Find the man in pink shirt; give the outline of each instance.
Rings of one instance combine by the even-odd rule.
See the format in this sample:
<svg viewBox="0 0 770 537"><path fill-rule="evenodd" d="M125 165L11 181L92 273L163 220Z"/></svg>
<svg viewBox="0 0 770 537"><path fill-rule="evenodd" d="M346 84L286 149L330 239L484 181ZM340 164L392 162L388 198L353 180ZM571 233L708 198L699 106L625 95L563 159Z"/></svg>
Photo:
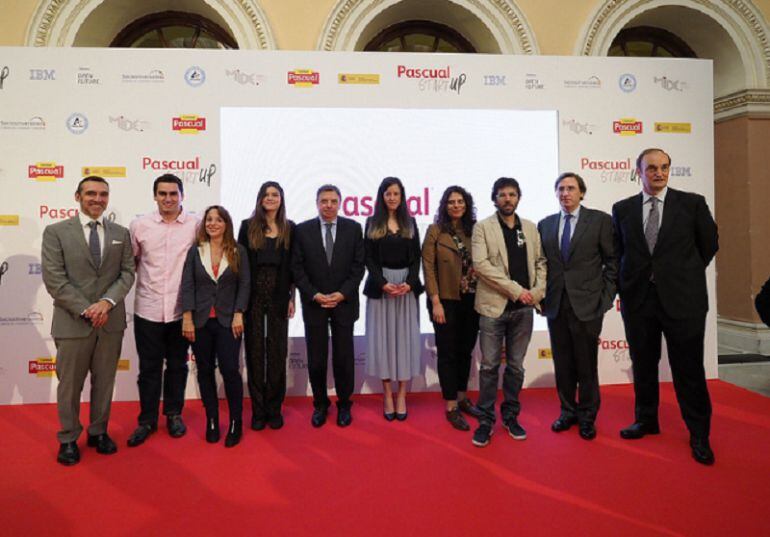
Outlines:
<svg viewBox="0 0 770 537"><path fill-rule="evenodd" d="M133 447L140 445L157 429L161 392L164 400L163 412L167 419L167 430L174 439L183 436L187 430L181 416L188 373L187 360L188 341L182 336L182 311L179 291L186 253L194 241L198 222L197 218L185 212L181 204L184 198L182 181L173 174L165 174L154 180L153 191L158 210L136 218L129 226L137 269L136 276L134 330L139 363L138 384L141 408L136 429L128 439L128 446ZM164 358L167 365L164 374Z"/></svg>

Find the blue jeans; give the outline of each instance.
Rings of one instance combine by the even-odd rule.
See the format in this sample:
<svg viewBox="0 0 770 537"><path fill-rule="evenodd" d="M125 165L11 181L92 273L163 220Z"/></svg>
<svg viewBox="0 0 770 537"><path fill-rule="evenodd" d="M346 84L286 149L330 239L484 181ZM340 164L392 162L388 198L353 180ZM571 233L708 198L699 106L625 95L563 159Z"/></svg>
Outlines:
<svg viewBox="0 0 770 537"><path fill-rule="evenodd" d="M503 389L504 401L501 406L501 414L503 422L516 418L520 411L519 395L524 381L524 372L523 362L533 329L533 309L528 307L504 311L498 318L480 316L480 346L482 354L479 376L479 395L477 406L483 413L479 423L495 424L495 405L499 377L498 372L501 362L503 343L505 346L506 363L503 375Z"/></svg>

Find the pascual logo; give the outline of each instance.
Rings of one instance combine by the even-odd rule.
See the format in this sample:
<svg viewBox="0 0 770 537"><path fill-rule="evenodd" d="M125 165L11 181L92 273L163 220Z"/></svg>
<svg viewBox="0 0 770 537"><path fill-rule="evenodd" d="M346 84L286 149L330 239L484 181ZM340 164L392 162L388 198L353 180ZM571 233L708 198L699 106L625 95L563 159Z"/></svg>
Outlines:
<svg viewBox="0 0 770 537"><path fill-rule="evenodd" d="M14 326L37 325L42 324L44 320L43 315L39 312L31 312L26 315L16 316L0 316L0 326Z"/></svg>
<svg viewBox="0 0 770 537"><path fill-rule="evenodd" d="M169 171L180 177L186 183L193 183L197 182L206 183L209 187L212 177L216 174L217 166L213 163L207 166L201 166L199 155L192 159L182 159L170 160L156 159L146 156L142 158L142 170L150 169L156 171Z"/></svg>
<svg viewBox="0 0 770 537"><path fill-rule="evenodd" d="M35 116L25 121L10 121L0 120L0 130L43 130L46 128L46 124L43 118L39 116Z"/></svg>
<svg viewBox="0 0 770 537"><path fill-rule="evenodd" d="M29 374L39 377L54 377L56 370L56 361L55 357L38 357L28 362L28 370Z"/></svg>
<svg viewBox="0 0 770 537"><path fill-rule="evenodd" d="M54 162L40 162L33 165L28 165L28 178L40 182L51 182L64 177L64 165L58 165Z"/></svg>
<svg viewBox="0 0 770 537"><path fill-rule="evenodd" d="M127 174L126 167L122 166L90 166L86 167L81 167L81 176L84 177L95 175L105 178L125 178Z"/></svg>
<svg viewBox="0 0 770 537"><path fill-rule="evenodd" d="M56 69L30 69L29 72L30 74L29 79L35 81L55 81Z"/></svg>
<svg viewBox="0 0 770 537"><path fill-rule="evenodd" d="M580 80L564 80L564 87L568 89L601 89L601 80L596 76L591 76L586 79Z"/></svg>
<svg viewBox="0 0 770 537"><path fill-rule="evenodd" d="M380 84L380 74L347 73L338 73L338 84L365 85L376 85Z"/></svg>
<svg viewBox="0 0 770 537"><path fill-rule="evenodd" d="M531 73L525 74L524 85L525 89L530 90L541 90L545 89L544 83L538 78L537 74Z"/></svg>
<svg viewBox="0 0 770 537"><path fill-rule="evenodd" d="M92 72L90 67L79 67L76 76L76 83L81 86L95 86L101 84L101 78L96 75Z"/></svg>
<svg viewBox="0 0 770 537"><path fill-rule="evenodd" d="M622 136L634 136L643 132L643 123L633 118L621 118L621 119L613 121L613 132Z"/></svg>
<svg viewBox="0 0 770 537"><path fill-rule="evenodd" d="M600 338L598 338L597 344L600 349L604 351L608 351L612 356L615 362L626 362L630 360L629 351L629 345L627 341L622 339L609 340Z"/></svg>
<svg viewBox="0 0 770 537"><path fill-rule="evenodd" d="M409 68L403 65L399 65L397 68L397 74L398 78L403 78L401 77L416 79L449 79L451 76L451 70L449 66L438 68Z"/></svg>
<svg viewBox="0 0 770 537"><path fill-rule="evenodd" d="M596 172L603 183L620 183L637 182L638 178L634 163L630 158L615 160L597 160L586 157L580 158L580 169Z"/></svg>
<svg viewBox="0 0 770 537"><path fill-rule="evenodd" d="M359 196L345 196L340 205L342 214L346 216L372 216L374 208L374 200L371 195ZM407 197L406 204L409 214L413 216L420 215L426 216L432 214L430 207L430 192L426 186L420 195Z"/></svg>
<svg viewBox="0 0 770 537"><path fill-rule="evenodd" d="M198 132L206 130L206 118L195 115L181 115L177 117L172 118L172 130L177 131L182 134L197 134Z"/></svg>
<svg viewBox="0 0 770 537"><path fill-rule="evenodd" d="M0 214L0 226L19 226L20 220L19 215L4 214Z"/></svg>
<svg viewBox="0 0 770 537"><path fill-rule="evenodd" d="M686 82L678 80L674 80L664 76L660 77L654 77L653 81L662 88L667 91L676 91L681 92L686 90L688 86Z"/></svg>
<svg viewBox="0 0 770 537"><path fill-rule="evenodd" d="M131 119L121 115L119 116L109 116L109 123L114 124L121 130L129 132L130 131L142 132L149 127L149 122L139 119Z"/></svg>
<svg viewBox="0 0 770 537"><path fill-rule="evenodd" d="M580 122L575 119L563 119L562 122L562 126L567 128L571 132L574 134L581 135L583 134L588 135L593 135L596 125L586 122Z"/></svg>
<svg viewBox="0 0 770 537"><path fill-rule="evenodd" d="M287 84L298 87L311 87L320 83L320 74L319 72L307 69L296 69L287 73Z"/></svg>
<svg viewBox="0 0 770 537"><path fill-rule="evenodd" d="M0 70L0 90L2 90L3 89L5 80L6 80L10 73L9 67L7 66L3 66Z"/></svg>
<svg viewBox="0 0 770 537"><path fill-rule="evenodd" d="M483 82L484 86L506 86L506 75L483 75Z"/></svg>
<svg viewBox="0 0 770 537"><path fill-rule="evenodd" d="M451 66L436 68L408 68L402 64L397 67L397 74L399 78L418 79L418 87L420 91L447 92L453 92L459 94L463 86L467 80L467 75L462 73L452 76Z"/></svg>
<svg viewBox="0 0 770 537"><path fill-rule="evenodd" d="M657 133L689 134L691 133L692 128L691 123L683 123L661 122L654 122L654 131Z"/></svg>
<svg viewBox="0 0 770 537"><path fill-rule="evenodd" d="M627 93L633 92L637 87L637 82L636 77L632 74L627 73L621 75L618 82L620 90Z"/></svg>
<svg viewBox="0 0 770 537"><path fill-rule="evenodd" d="M165 83L165 75L163 71L158 69L154 69L144 73L122 73L121 80L124 83Z"/></svg>
<svg viewBox="0 0 770 537"><path fill-rule="evenodd" d="M186 83L192 87L198 87L204 84L206 77L205 71L201 68L197 66L192 66L185 71L184 78Z"/></svg>
<svg viewBox="0 0 770 537"><path fill-rule="evenodd" d="M549 360L553 359L552 350L551 348L539 348L537 352L537 358L543 360Z"/></svg>
<svg viewBox="0 0 770 537"><path fill-rule="evenodd" d="M86 116L80 113L74 113L70 115L66 122L67 129L73 134L79 135L85 132L88 128L89 122Z"/></svg>
<svg viewBox="0 0 770 537"><path fill-rule="evenodd" d="M246 85L259 86L264 83L265 77L264 75L260 75L253 73L248 73L239 69L232 69L234 70L225 69L225 76L232 79L235 82L241 85Z"/></svg>
<svg viewBox="0 0 770 537"><path fill-rule="evenodd" d="M42 220L58 220L70 218L78 215L79 211L77 207L62 207L58 208L45 205L40 205L38 211L38 217Z"/></svg>

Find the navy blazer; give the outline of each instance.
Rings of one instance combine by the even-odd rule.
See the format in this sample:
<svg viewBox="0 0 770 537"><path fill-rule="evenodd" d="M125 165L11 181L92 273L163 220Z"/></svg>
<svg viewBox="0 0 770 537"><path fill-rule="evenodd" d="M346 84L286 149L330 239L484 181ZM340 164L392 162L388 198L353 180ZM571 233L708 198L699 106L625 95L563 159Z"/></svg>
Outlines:
<svg viewBox="0 0 770 537"><path fill-rule="evenodd" d="M227 328L231 327L234 312L244 312L247 308L249 299L250 283L250 273L247 252L241 245L237 245L240 261L239 270L236 275L230 266L220 273L218 279L214 280L204 266L200 254L198 245L194 244L188 251L182 274L181 294L183 311L192 311L195 328L202 328L208 320L211 308L214 307L217 319L222 326Z"/></svg>

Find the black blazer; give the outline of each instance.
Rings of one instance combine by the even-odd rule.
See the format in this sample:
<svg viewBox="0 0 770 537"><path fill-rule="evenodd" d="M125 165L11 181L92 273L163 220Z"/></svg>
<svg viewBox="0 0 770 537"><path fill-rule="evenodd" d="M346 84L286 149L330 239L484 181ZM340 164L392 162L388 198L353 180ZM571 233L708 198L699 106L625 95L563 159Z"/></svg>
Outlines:
<svg viewBox="0 0 770 537"><path fill-rule="evenodd" d="M207 323L212 305L215 309L217 319L222 326L229 328L232 324L233 314L238 311L244 312L248 306L250 283L249 263L246 251L241 245L237 245L240 258L240 266L237 276L229 266L220 274L216 282L205 269L198 250L198 245L194 244L188 251L182 274L181 294L183 311L192 311L195 328L201 328Z"/></svg>
<svg viewBox="0 0 770 537"><path fill-rule="evenodd" d="M291 266L294 283L300 292L303 308L303 318L306 323L315 323L326 322L329 313L312 299L317 293L328 294L339 291L346 299L334 308L336 322L353 323L359 317L359 286L364 273L364 246L361 225L348 218L338 217L331 265L327 263L325 250L323 245L320 219L316 217L297 225L292 243Z"/></svg>
<svg viewBox="0 0 770 537"><path fill-rule="evenodd" d="M565 288L572 308L579 321L589 321L603 316L612 306L616 290L618 263L615 251L611 216L601 211L581 206L577 223L570 242L570 253L568 263L563 261L558 237L560 218L560 213L549 216L539 222L538 227L544 252L547 259L547 282L545 298L542 303L543 314L552 319L558 315L562 296Z"/></svg>
<svg viewBox="0 0 770 537"><path fill-rule="evenodd" d="M293 280L291 273L291 248L288 249L281 247L276 285L273 291L273 297L274 303L279 311L287 310L289 301L291 297L291 285ZM256 281L258 272L258 251L251 248L249 244L248 231L250 219L244 219L241 224L238 236L238 242L246 249L248 257L251 279L251 295L254 295L257 287ZM289 232L288 236L290 245L293 240L296 226L292 221L288 221L289 227ZM249 308L251 304L252 297L250 295Z"/></svg>
<svg viewBox="0 0 770 537"><path fill-rule="evenodd" d="M383 297L382 287L389 282L383 277L380 250L381 240L375 240L368 238L368 231L371 221L371 217L366 220L365 251L365 261L368 273L367 279L364 286L364 295L370 298L378 299ZM423 291L423 286L419 278L419 271L422 258L418 227L413 216L410 220L413 227L414 233L410 243L408 254L408 267L409 271L406 280L415 296L419 296Z"/></svg>
<svg viewBox="0 0 770 537"><path fill-rule="evenodd" d="M612 215L615 232L616 252L620 261L618 289L623 309L636 310L642 304L652 277L656 286L662 307L670 317L682 319L705 315L708 309L708 303L705 270L718 250L718 230L703 196L673 189L669 187L665 199L662 222L654 251L650 253L644 236L642 203L643 197L641 193L613 204Z"/></svg>

